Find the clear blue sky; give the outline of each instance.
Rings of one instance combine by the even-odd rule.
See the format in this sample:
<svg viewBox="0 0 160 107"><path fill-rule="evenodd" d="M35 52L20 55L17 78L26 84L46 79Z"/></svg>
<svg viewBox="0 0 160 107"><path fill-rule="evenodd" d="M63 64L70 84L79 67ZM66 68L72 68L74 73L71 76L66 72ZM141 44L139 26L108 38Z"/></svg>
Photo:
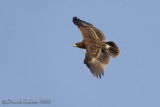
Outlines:
<svg viewBox="0 0 160 107"><path fill-rule="evenodd" d="M0 85L0 106L8 106L2 104L2 100L11 99L15 101L21 99L33 100L46 99L50 99L50 104L45 105L41 104L23 105L12 104L9 106L16 107L20 106L23 107L102 107L160 107L160 50L159 46L160 34L160 1L156 0L87 0L9 0L1 0L0 3ZM105 71L104 77L100 79L95 78L83 62L85 54L85 50L78 49L73 47L73 44L82 40L81 34L79 30L72 22L72 16L76 16L84 20L93 24L102 30L106 35L107 41L114 40L121 49L121 54L119 58L115 59L111 58L110 64L108 66Z"/></svg>

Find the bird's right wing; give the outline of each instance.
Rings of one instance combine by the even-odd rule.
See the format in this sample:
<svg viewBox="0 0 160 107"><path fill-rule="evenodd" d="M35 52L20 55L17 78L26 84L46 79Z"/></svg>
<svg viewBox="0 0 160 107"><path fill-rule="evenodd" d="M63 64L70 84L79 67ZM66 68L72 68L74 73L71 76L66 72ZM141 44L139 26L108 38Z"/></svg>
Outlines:
<svg viewBox="0 0 160 107"><path fill-rule="evenodd" d="M105 68L108 64L110 60L110 57L108 52L107 51L103 51L100 49L93 47L88 47L87 49L86 56L84 62L90 70L93 75L101 78L101 74L104 75L104 72Z"/></svg>
<svg viewBox="0 0 160 107"><path fill-rule="evenodd" d="M106 42L106 39L104 34L101 30L97 28L93 25L84 21L79 19L80 18L74 17L73 18L73 22L77 27L78 25L78 27L82 33L84 39L92 38L99 39L105 42Z"/></svg>

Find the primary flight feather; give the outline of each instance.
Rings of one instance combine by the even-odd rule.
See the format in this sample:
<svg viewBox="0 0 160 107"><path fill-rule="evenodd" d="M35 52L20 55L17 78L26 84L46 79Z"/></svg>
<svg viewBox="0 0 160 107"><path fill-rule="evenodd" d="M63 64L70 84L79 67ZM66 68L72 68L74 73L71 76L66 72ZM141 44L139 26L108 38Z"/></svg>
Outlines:
<svg viewBox="0 0 160 107"><path fill-rule="evenodd" d="M120 50L116 43L112 41L106 42L106 39L104 34L101 30L97 28L93 25L84 21L79 19L80 18L74 17L73 18L73 23L79 28L82 33L83 37L83 41L78 43L74 44L74 46L82 49L86 49L86 53L85 57L84 62L90 70L92 74L98 78L99 76L101 79L101 75L105 75L104 74L105 69L108 64L110 60L110 56L114 57L112 58L117 58L120 54Z"/></svg>

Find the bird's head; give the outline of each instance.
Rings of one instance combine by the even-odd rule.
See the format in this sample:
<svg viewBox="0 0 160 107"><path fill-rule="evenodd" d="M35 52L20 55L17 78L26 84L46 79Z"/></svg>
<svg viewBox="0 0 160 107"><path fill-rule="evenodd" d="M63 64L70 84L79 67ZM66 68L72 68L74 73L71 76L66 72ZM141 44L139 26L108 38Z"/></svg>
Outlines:
<svg viewBox="0 0 160 107"><path fill-rule="evenodd" d="M85 49L85 47L83 43L84 42L78 42L80 43L76 43L72 46L75 47L76 47L80 48Z"/></svg>

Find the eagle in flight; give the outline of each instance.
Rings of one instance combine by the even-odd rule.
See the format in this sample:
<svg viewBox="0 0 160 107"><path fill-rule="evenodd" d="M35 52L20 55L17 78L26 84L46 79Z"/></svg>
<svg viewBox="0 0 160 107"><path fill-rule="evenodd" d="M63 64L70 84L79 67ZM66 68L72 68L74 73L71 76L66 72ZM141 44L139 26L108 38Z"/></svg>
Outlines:
<svg viewBox="0 0 160 107"><path fill-rule="evenodd" d="M104 75L105 67L109 64L110 58L111 55L113 58L117 58L120 54L120 50L119 48L114 41L112 41L106 42L106 39L104 33L99 29L95 27L95 26L76 17L73 17L73 22L80 30L83 36L83 38L82 42L81 42L74 44L74 47L77 47L82 49L86 49L86 53L85 57L84 62L90 70L92 74L98 78L99 76L101 79L101 75Z"/></svg>

